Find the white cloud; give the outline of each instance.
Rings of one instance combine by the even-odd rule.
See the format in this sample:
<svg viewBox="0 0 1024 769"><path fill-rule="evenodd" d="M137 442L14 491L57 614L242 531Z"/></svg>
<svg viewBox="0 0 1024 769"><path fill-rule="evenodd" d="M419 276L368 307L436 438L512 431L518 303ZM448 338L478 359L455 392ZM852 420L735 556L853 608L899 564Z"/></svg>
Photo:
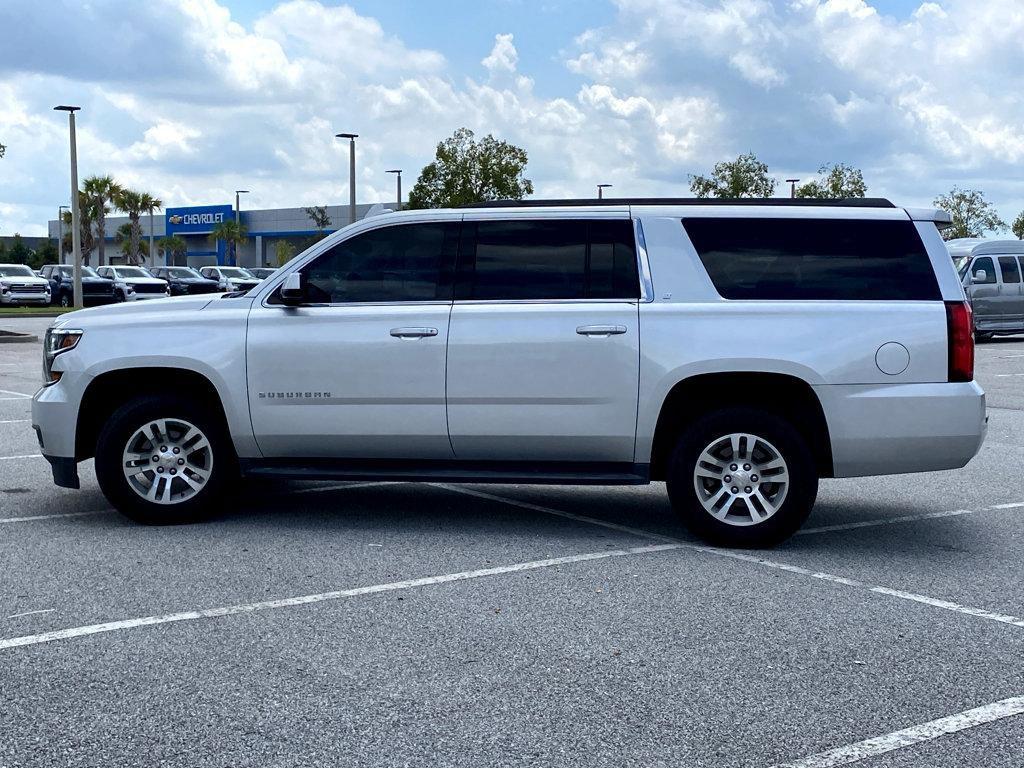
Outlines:
<svg viewBox="0 0 1024 769"><path fill-rule="evenodd" d="M1024 4L1017 0L944 0L923 2L900 19L886 13L886 5L858 0L616 0L615 22L604 28L566 30L567 50L538 57L501 28L465 32L491 50L477 63L459 72L441 50L419 49L348 6L310 0L284 0L248 26L233 20L224 0L153 0L128 6L103 2L0 2L0 28L14 31L0 51L0 139L9 149L0 163L0 231L38 232L68 195L66 118L50 109L63 100L79 101L80 174L110 173L173 204L226 202L240 185L252 189L251 207L306 205L347 199L347 148L332 135L339 131L357 131L361 201L389 200L394 186L385 169L406 168L407 189L439 141L462 125L512 141L529 149L529 172L539 195L589 195L598 181L614 183L616 194L688 194L687 175L751 149L781 175L810 176L821 163L843 161L863 168L871 193L889 195L907 204L927 202L956 183L984 188L1011 219L1024 204L1017 168L1024 159L1024 45ZM117 56L82 32L101 28L117 43Z"/></svg>

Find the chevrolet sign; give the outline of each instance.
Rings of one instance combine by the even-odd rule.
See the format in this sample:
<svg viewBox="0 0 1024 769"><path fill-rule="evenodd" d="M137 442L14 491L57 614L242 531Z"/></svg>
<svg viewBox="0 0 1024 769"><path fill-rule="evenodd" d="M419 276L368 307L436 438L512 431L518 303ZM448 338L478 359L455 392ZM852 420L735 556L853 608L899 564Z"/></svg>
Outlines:
<svg viewBox="0 0 1024 769"><path fill-rule="evenodd" d="M216 206L207 206L167 209L165 222L167 234L201 234L211 232L216 226L233 217L233 208L229 205L218 205Z"/></svg>

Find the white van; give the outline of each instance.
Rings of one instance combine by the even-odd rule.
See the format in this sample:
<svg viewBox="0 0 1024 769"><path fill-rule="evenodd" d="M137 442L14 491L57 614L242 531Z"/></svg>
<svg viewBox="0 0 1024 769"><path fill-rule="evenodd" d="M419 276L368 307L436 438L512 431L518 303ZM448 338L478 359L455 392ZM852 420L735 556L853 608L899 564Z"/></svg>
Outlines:
<svg viewBox="0 0 1024 769"><path fill-rule="evenodd" d="M991 240L968 238L946 242L965 289L965 293L973 306L976 340L986 341L996 334L1009 334L1024 333L1024 283L1021 278L1024 267L1024 240Z"/></svg>

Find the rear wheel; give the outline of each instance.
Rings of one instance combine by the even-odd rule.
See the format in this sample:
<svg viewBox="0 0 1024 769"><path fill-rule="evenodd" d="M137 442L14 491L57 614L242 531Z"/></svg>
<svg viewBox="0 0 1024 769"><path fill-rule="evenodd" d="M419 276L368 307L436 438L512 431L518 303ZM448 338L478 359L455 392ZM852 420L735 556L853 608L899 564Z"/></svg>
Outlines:
<svg viewBox="0 0 1024 769"><path fill-rule="evenodd" d="M188 523L206 516L228 480L234 473L236 462L229 438L220 418L192 402L172 396L145 396L131 401L116 411L107 422L98 439L95 464L98 481L104 494L117 509L137 522L151 525Z"/></svg>
<svg viewBox="0 0 1024 769"><path fill-rule="evenodd" d="M65 308L69 308L73 305L73 301L71 296L66 292L62 292L59 296L58 303L60 307Z"/></svg>
<svg viewBox="0 0 1024 769"><path fill-rule="evenodd" d="M811 452L804 438L785 420L768 412L747 408L728 408L711 413L688 427L682 434L670 459L667 483L670 500L685 525L696 535L715 544L738 547L765 547L779 543L796 531L810 513L817 494L818 474Z"/></svg>
<svg viewBox="0 0 1024 769"><path fill-rule="evenodd" d="M990 341L994 335L989 332L981 332L975 331L975 343L982 343Z"/></svg>

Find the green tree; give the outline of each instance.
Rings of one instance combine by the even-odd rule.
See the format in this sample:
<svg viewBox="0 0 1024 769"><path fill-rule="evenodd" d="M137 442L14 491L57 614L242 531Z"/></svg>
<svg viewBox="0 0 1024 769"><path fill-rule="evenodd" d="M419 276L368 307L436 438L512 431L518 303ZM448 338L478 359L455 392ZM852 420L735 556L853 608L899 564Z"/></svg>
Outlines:
<svg viewBox="0 0 1024 769"><path fill-rule="evenodd" d="M59 261L58 256L57 249L53 242L48 239L34 250L29 262L29 266L33 269L36 270L48 263L55 263Z"/></svg>
<svg viewBox="0 0 1024 769"><path fill-rule="evenodd" d="M171 235L159 239L156 244L158 250L168 264L179 264L185 261L187 254L187 244L183 237L176 235Z"/></svg>
<svg viewBox="0 0 1024 769"><path fill-rule="evenodd" d="M437 145L435 160L423 168L409 195L407 209L439 208L498 199L520 199L533 193L533 183L524 177L528 159L527 152L523 149L488 135L478 142L470 129L460 128L455 134Z"/></svg>
<svg viewBox="0 0 1024 769"><path fill-rule="evenodd" d="M228 248L229 260L229 265L235 265L236 261L237 245L243 245L247 240L247 231L246 227L233 219L229 219L216 225L209 236L210 242L215 242L219 240L224 240Z"/></svg>
<svg viewBox="0 0 1024 769"><path fill-rule="evenodd" d="M127 250L123 250L130 264L140 264L143 256L142 241L141 215L145 212L162 206L162 202L148 193L123 188L119 188L114 199L114 205L128 216L130 225Z"/></svg>
<svg viewBox="0 0 1024 769"><path fill-rule="evenodd" d="M82 191L90 200L93 213L96 238L98 265L103 265L105 261L105 242L106 238L105 225L105 217L110 211L110 204L119 192L120 188L111 176L92 176L85 179L82 186Z"/></svg>
<svg viewBox="0 0 1024 769"><path fill-rule="evenodd" d="M93 224L94 220L94 213L93 202L89 196L80 191L79 195L80 245L84 264L89 265L92 252L96 246ZM71 254L73 249L73 242L71 229L72 221L72 211L65 211L63 215L64 229L64 234L61 246L62 253Z"/></svg>
<svg viewBox="0 0 1024 769"><path fill-rule="evenodd" d="M7 257L11 263L24 264L28 264L32 256L32 251L23 241L22 237L19 233L15 233L13 237L13 241L8 253Z"/></svg>
<svg viewBox="0 0 1024 769"><path fill-rule="evenodd" d="M777 181L768 174L768 166L759 160L751 151L740 156L734 161L725 161L715 164L710 176L690 175L690 188L695 196L701 198L767 198L773 194Z"/></svg>
<svg viewBox="0 0 1024 769"><path fill-rule="evenodd" d="M855 198L864 198L867 190L861 170L842 163L832 164L824 164L818 170L821 179L810 181L796 188L795 197L802 198L832 199Z"/></svg>
<svg viewBox="0 0 1024 769"><path fill-rule="evenodd" d="M136 253L144 257L148 255L148 245L143 239L137 244L138 252L132 252L135 247L132 241L132 222L127 222L119 226L115 234L115 241L120 247L121 252L129 263L133 262L133 253Z"/></svg>
<svg viewBox="0 0 1024 769"><path fill-rule="evenodd" d="M293 244L285 240L278 240L275 244L275 255L278 267L282 266L292 259L295 255L296 251Z"/></svg>
<svg viewBox="0 0 1024 769"><path fill-rule="evenodd" d="M325 235L325 229L332 225L326 206L311 206L303 210L313 223L316 230L316 236L314 242L321 240Z"/></svg>
<svg viewBox="0 0 1024 769"><path fill-rule="evenodd" d="M1020 239L1024 240L1024 210L1016 218L1011 226L1011 229L1014 235Z"/></svg>
<svg viewBox="0 0 1024 769"><path fill-rule="evenodd" d="M986 200L982 191L976 190L963 190L955 185L948 195L941 195L932 202L935 206L949 213L952 218L952 226L941 231L943 239L948 240L959 238L982 237L989 231L1000 231L1006 229L1006 224L999 216L993 205Z"/></svg>

